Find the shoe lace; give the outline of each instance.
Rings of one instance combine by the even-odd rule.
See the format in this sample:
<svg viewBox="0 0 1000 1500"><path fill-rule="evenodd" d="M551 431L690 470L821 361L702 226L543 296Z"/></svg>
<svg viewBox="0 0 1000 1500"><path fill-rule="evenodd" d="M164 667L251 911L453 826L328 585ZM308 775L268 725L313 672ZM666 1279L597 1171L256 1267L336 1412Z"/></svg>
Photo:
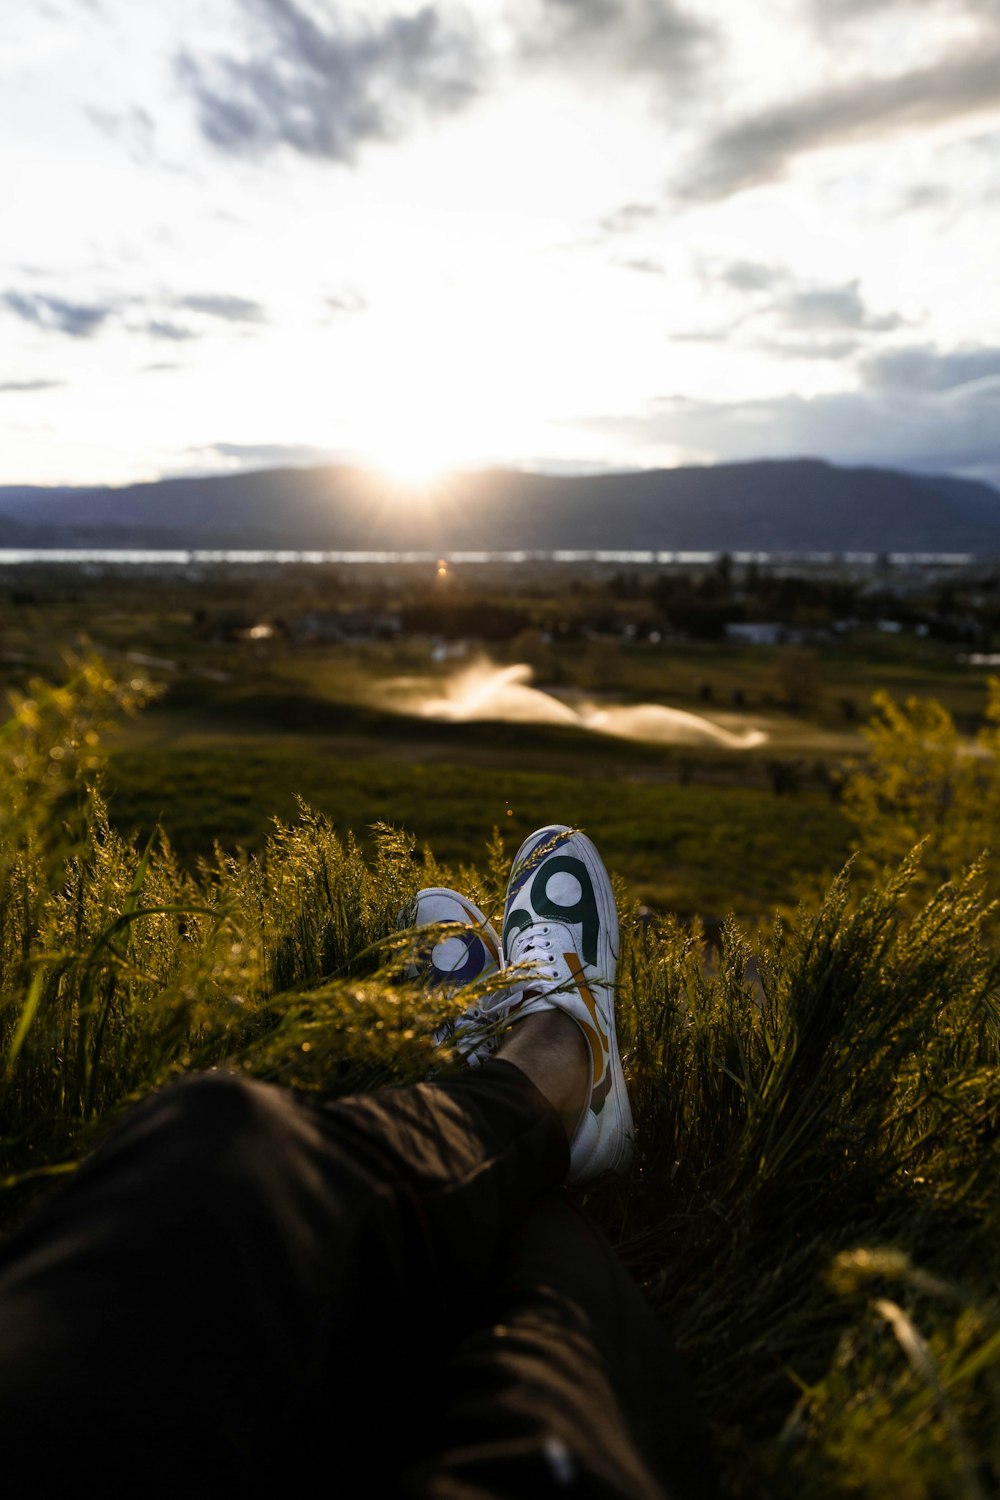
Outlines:
<svg viewBox="0 0 1000 1500"><path fill-rule="evenodd" d="M520 972L520 981L524 986L522 998L525 1000L560 989L565 981L560 975L558 961L553 968L553 956L556 945L549 925L545 923L535 923L524 929L513 941L509 958L509 967Z"/></svg>
<svg viewBox="0 0 1000 1500"><path fill-rule="evenodd" d="M520 965L554 950L550 926L536 923L522 931L512 943L511 962Z"/></svg>

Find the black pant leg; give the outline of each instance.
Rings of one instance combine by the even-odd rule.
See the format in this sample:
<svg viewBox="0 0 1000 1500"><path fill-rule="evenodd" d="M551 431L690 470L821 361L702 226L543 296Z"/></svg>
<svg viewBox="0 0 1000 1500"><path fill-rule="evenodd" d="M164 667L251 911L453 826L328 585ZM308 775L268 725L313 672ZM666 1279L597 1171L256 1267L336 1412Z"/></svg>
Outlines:
<svg viewBox="0 0 1000 1500"><path fill-rule="evenodd" d="M669 1336L599 1229L562 1194L551 1194L529 1214L511 1246L505 1274L494 1290L491 1320L465 1337L447 1370L447 1403L439 1429L429 1435L423 1459L404 1476L404 1493L422 1500L496 1500L568 1494L617 1500L712 1500L717 1491L705 1433Z"/></svg>
<svg viewBox="0 0 1000 1500"><path fill-rule="evenodd" d="M339 1494L367 1493L401 1461L408 1413L430 1350L446 1347L450 1298L475 1296L497 1260L504 1234L565 1171L567 1150L558 1118L519 1071L501 1062L460 1078L308 1108L283 1091L215 1074L186 1081L140 1106L62 1192L49 1201L0 1253L0 1441L11 1473L22 1458L41 1493L81 1474L82 1454L97 1454L104 1493L220 1494L320 1461Z"/></svg>

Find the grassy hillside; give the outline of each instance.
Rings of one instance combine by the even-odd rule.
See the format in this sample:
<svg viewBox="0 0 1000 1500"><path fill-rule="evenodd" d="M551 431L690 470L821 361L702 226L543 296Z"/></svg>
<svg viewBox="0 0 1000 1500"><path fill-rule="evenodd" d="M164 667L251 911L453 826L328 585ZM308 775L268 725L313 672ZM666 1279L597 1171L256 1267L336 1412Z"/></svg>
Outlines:
<svg viewBox="0 0 1000 1500"><path fill-rule="evenodd" d="M997 1171L1000 960L985 942L977 872L912 908L909 866L867 886L837 879L825 897L751 946L733 923L708 960L696 925L643 917L621 885L620 1031L637 1123L638 1156L629 1179L592 1190L587 1199L675 1331L715 1435L727 1494L809 1498L869 1494L985 1498L1000 1481L1000 1200ZM0 1016L3 1222L10 1224L94 1142L128 1103L185 1070L219 1064L323 1096L422 1076L437 1054L430 1037L449 1003L398 983L407 943L394 933L397 914L419 884L458 883L488 911L497 909L516 839L484 849L476 868L448 869L396 831L375 829L365 850L308 810L278 826L256 856L218 856L191 873L161 840L139 848L112 829L99 798L89 791L106 722L143 697L139 678L124 687L97 661L63 689L35 685L0 737L0 966L5 978ZM608 830L629 844L642 814L589 797L582 821L604 849ZM734 838L728 860L748 885L756 879L754 861Z"/></svg>
<svg viewBox="0 0 1000 1500"><path fill-rule="evenodd" d="M814 883L848 857L851 829L841 811L819 790L778 799L755 787L680 785L672 780L626 780L610 771L593 770L573 776L494 767L469 758L409 764L404 760L345 757L342 747L312 737L290 740L199 737L195 743L119 751L112 759L108 781L115 827L141 836L162 821L181 856L211 855L213 841L258 852L264 848L275 817L293 818L298 794L371 847L369 827L382 821L408 830L446 863L476 862L493 829L499 827L513 849L533 829L555 819L600 826L603 850L642 904L718 919L735 909L745 921L769 920L777 909L792 910L805 879ZM734 850L746 874L734 878Z"/></svg>

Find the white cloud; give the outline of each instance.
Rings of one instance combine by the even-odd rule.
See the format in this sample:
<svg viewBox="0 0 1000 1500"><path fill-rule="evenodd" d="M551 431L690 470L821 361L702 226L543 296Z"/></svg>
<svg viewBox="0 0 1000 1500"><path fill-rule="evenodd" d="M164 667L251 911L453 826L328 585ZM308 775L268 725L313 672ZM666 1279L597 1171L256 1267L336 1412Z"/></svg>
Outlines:
<svg viewBox="0 0 1000 1500"><path fill-rule="evenodd" d="M990 466L1000 308L991 296L999 238L1000 0L834 1L817 24L819 0L571 0L171 0L168 5L52 0L47 11L0 12L0 175L8 186L0 261L0 480L125 480L192 465L192 451L219 468L259 458L405 448L416 459L621 465L790 452L971 470Z"/></svg>

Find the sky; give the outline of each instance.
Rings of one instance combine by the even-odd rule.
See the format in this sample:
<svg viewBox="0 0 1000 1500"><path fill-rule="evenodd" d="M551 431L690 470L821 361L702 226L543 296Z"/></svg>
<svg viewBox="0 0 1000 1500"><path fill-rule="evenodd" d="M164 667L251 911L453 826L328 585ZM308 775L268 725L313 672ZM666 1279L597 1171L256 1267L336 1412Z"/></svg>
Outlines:
<svg viewBox="0 0 1000 1500"><path fill-rule="evenodd" d="M318 462L361 461L414 481L446 469L497 465L575 472L803 455L1000 480L1000 0L228 0L2 0L0 33L0 484L97 484Z"/></svg>

